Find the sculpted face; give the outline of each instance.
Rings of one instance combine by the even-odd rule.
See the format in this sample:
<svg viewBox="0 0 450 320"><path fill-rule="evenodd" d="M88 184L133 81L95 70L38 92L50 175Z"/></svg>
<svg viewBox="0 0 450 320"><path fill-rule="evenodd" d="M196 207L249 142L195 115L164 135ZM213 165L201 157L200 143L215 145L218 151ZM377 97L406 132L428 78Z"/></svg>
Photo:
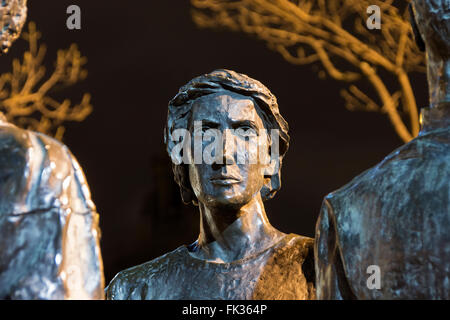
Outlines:
<svg viewBox="0 0 450 320"><path fill-rule="evenodd" d="M259 161L250 161L250 159L258 159L257 150L251 140L242 133L262 134L261 139L267 139L265 133L260 131L264 126L260 113L255 106L253 99L233 92L224 91L224 92L204 96L194 101L192 108L192 116L189 128L192 136L200 134L199 130L206 133L208 129L216 129L222 135L223 157L221 163L214 161L208 164L204 161L200 164L189 164L189 177L192 188L198 200L207 206L216 207L225 206L240 207L248 203L261 189L264 183L264 171L265 165ZM201 121L202 126L193 127L196 121ZM207 146L208 142L202 142L203 151ZM246 148L244 153L240 152L241 148ZM267 154L269 149L267 144Z"/></svg>
<svg viewBox="0 0 450 320"><path fill-rule="evenodd" d="M450 57L450 0L414 0L413 2L414 6L415 18L422 37L429 48L443 57Z"/></svg>

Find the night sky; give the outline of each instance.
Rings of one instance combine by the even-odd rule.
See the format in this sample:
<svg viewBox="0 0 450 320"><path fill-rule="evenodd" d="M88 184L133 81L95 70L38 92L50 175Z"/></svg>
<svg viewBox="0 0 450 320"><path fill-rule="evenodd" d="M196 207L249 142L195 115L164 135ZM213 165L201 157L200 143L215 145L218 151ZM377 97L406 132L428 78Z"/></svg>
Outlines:
<svg viewBox="0 0 450 320"><path fill-rule="evenodd" d="M181 0L147 1L104 1L29 0L28 21L35 21L48 47L46 64L51 70L57 48L66 48L72 43L77 43L82 54L87 57L88 78L79 84L58 92L58 96L79 102L84 92L92 93L93 112L83 123L68 123L63 141L74 153L84 170L101 219L102 246L106 283L120 270L148 261L197 238L199 217L194 206L183 206L163 144L163 130L166 118L168 101L177 93L179 87L196 76L220 68L232 69L250 76L262 82L277 96L281 113L290 125L291 145L283 164L282 175L283 186L274 199L265 203L268 216L272 224L283 232L314 236L315 223L324 196L348 182L355 176L374 165L402 143L384 114L347 111L338 92L346 86L333 80L320 80L312 65L294 66L283 60L281 56L267 48L263 42L240 33L198 29L191 20L189 1ZM68 30L66 26L66 8L72 4L80 5L82 13L82 30ZM424 107L427 103L427 91L425 75L416 75L412 81L418 104ZM24 40L17 40L7 56L0 59L0 72L9 71L12 58L21 56L24 49Z"/></svg>

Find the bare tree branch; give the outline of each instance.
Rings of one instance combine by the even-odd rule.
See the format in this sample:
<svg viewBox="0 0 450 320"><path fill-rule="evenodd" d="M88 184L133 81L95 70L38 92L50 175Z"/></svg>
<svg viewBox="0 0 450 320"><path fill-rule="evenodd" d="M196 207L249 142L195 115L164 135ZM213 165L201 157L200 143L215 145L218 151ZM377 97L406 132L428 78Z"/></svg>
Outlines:
<svg viewBox="0 0 450 320"><path fill-rule="evenodd" d="M28 43L29 49L24 53L22 61L14 59L12 65L12 72L0 75L0 109L8 120L20 126L52 135L58 139L62 139L65 130L63 123L67 121L82 121L93 111L90 102L90 94L85 93L80 103L73 105L67 99L62 102L58 102L49 95L53 88L57 86L70 86L86 78L88 72L82 68L87 60L80 53L76 45L72 44L67 50L58 50L54 71L45 80L46 70L42 63L45 57L46 51L45 45L39 45L38 41L41 36L34 23L30 22L28 26L28 32L23 32L22 36Z"/></svg>
<svg viewBox="0 0 450 320"><path fill-rule="evenodd" d="M406 8L408 0L388 1L374 0L296 0L192 0L192 18L198 26L208 28L220 28L250 34L266 42L270 48L280 53L285 60L296 65L320 63L328 75L335 80L352 83L364 80L371 84L377 96L370 97L373 93L364 93L354 85L350 85L348 90L342 90L341 94L349 110L359 110L385 112L397 133L406 143L419 133L418 113L415 99L409 79L409 72L425 72L424 56L418 49L414 42ZM369 30L366 26L367 15L366 10L369 5L376 5L380 7L382 23L382 28L378 31ZM392 92L384 84L393 79L399 88L390 88Z"/></svg>

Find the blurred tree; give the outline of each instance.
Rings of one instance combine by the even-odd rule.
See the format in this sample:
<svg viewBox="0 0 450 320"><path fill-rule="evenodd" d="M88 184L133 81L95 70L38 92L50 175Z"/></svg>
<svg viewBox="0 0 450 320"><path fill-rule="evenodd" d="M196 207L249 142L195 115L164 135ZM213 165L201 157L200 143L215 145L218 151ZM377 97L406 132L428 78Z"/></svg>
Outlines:
<svg viewBox="0 0 450 320"><path fill-rule="evenodd" d="M68 50L58 50L54 71L48 78L44 79L46 72L43 62L46 52L46 46L37 43L41 35L36 29L36 24L31 21L28 25L28 32L23 32L21 37L28 42L28 50L24 53L22 61L14 59L12 65L12 72L0 75L0 111L6 116L7 120L21 127L51 135L60 140L62 139L65 130L63 123L67 121L82 121L91 113L90 94L85 93L79 104L73 105L67 98L60 103L48 95L57 85L70 86L86 78L88 72L81 67L86 63L86 58L81 56L76 44L72 44Z"/></svg>
<svg viewBox="0 0 450 320"><path fill-rule="evenodd" d="M191 0L193 21L200 27L209 28L223 28L252 35L266 42L270 48L280 53L287 62L297 65L320 63L324 69L319 72L320 78L328 75L333 79L349 83L348 88L340 92L345 101L347 109L382 112L386 113L399 137L406 142L415 137L419 131L418 109L409 78L410 72L425 72L424 57L413 40L407 7L408 0L394 0L380 1L376 0L228 0ZM366 23L368 17L367 8L372 5L379 5L381 16L381 30L368 30Z"/></svg>

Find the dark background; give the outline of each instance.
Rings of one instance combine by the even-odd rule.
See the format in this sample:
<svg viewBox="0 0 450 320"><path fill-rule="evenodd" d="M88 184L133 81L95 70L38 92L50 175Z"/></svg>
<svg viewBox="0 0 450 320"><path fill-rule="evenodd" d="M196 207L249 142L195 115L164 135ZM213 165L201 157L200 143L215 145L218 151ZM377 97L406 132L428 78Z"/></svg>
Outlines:
<svg viewBox="0 0 450 320"><path fill-rule="evenodd" d="M402 143L384 114L347 111L339 94L345 84L330 80L320 80L312 66L292 66L276 53L269 50L264 43L244 34L198 29L191 20L189 2L185 0L135 1L104 1L29 0L28 21L35 21L43 36L41 41L48 46L46 65L51 70L57 49L66 48L72 43L77 43L82 54L88 58L88 78L80 84L64 89L62 96L78 103L84 92L91 92L94 111L83 123L67 123L64 141L76 156L84 170L101 218L102 246L106 283L120 270L152 259L181 245L193 242L198 234L198 215L195 207L183 205L171 171L169 160L163 145L163 129L166 118L168 101L175 95L179 87L195 76L220 68L226 68L247 74L263 83L277 96L281 112L290 124L291 145L284 162L282 173L283 187L273 200L266 202L266 210L271 223L283 232L314 236L315 223L324 196L348 182L358 174L374 165ZM66 8L72 4L80 5L82 13L82 30L68 30L66 26ZM412 81L419 107L427 104L426 75L415 75ZM24 40L18 40L0 63L0 72L9 71L12 58L21 56L25 48Z"/></svg>

